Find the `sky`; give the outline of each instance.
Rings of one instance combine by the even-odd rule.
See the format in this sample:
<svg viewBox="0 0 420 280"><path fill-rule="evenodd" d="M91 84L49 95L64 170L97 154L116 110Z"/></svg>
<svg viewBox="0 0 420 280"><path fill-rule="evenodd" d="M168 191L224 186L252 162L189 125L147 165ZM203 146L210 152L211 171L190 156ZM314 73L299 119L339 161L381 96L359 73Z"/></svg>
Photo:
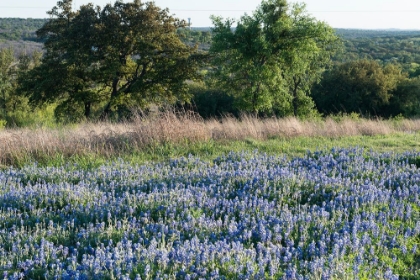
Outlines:
<svg viewBox="0 0 420 280"><path fill-rule="evenodd" d="M288 1L291 2L300 2L306 3L306 11L318 20L324 21L334 28L382 29L415 29L420 30L420 0L305 0L303 1ZM212 26L209 16L214 15L238 19L245 13L251 14L258 6L262 2L259 0L155 0L156 5L162 8L169 8L170 12L180 18L186 20L191 17L192 27L207 27ZM57 0L0 0L0 17L39 18L47 18L46 12L56 5ZM108 3L115 1L113 0L73 0L75 8L81 5L91 2L96 5L103 6ZM131 0L124 0L127 2L133 1Z"/></svg>

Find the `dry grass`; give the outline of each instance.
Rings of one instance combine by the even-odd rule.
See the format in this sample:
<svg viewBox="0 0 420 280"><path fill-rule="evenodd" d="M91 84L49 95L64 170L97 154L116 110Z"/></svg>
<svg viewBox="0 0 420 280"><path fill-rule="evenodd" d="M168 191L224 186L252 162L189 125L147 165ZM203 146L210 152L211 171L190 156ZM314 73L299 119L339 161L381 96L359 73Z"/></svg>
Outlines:
<svg viewBox="0 0 420 280"><path fill-rule="evenodd" d="M328 118L323 121L316 120L302 121L295 118L276 119L278 118L262 119L246 115L239 119L226 117L221 120L204 120L192 113L177 114L172 112L166 112L155 116L137 117L134 121L120 124L104 123L87 123L72 127L52 129L41 128L35 129L12 129L0 131L0 165L13 165L16 161L24 159L38 159L60 155L66 157L96 154L107 157L116 156L153 145L159 145L165 143L193 142L211 140L239 140L250 138L263 140L272 137L286 137L309 136L340 137L347 136L388 134L398 132L411 132L420 131L420 120L404 120L398 121L355 119L345 118L338 121Z"/></svg>

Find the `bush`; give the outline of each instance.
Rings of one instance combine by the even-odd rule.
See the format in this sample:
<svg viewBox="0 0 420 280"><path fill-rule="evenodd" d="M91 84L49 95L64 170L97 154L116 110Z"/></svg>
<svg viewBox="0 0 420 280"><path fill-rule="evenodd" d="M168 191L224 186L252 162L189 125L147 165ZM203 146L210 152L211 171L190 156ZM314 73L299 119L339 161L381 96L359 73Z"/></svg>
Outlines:
<svg viewBox="0 0 420 280"><path fill-rule="evenodd" d="M197 112L204 118L219 117L229 115L239 116L239 110L235 108L234 104L235 102L235 98L229 95L224 91L219 89L209 88L203 85L199 85L195 84L190 86L190 92L193 96L191 102L194 109Z"/></svg>
<svg viewBox="0 0 420 280"><path fill-rule="evenodd" d="M5 120L0 120L0 130L5 128L6 127L7 121Z"/></svg>

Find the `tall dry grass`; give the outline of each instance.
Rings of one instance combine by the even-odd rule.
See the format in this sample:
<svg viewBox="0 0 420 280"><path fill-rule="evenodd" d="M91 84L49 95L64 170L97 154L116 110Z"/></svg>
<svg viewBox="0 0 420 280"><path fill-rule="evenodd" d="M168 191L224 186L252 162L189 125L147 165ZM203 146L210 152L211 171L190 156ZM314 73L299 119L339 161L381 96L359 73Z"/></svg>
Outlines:
<svg viewBox="0 0 420 280"><path fill-rule="evenodd" d="M251 138L263 140L272 137L286 137L309 136L340 137L347 136L388 134L398 132L411 132L420 131L420 120L402 120L398 121L343 118L339 121L329 118L322 121L318 120L310 120L304 121L291 117L282 119L274 118L263 119L245 115L239 119L230 117L226 117L220 120L204 120L192 113L183 113L165 112L151 116L138 116L133 121L124 123L88 123L70 127L51 129L44 128L32 129L8 129L0 131L0 165L12 165L16 162L26 158L35 160L58 155L66 157L94 154L109 157L131 152L152 145L158 145L166 143L192 142L223 139L228 140L238 140Z"/></svg>

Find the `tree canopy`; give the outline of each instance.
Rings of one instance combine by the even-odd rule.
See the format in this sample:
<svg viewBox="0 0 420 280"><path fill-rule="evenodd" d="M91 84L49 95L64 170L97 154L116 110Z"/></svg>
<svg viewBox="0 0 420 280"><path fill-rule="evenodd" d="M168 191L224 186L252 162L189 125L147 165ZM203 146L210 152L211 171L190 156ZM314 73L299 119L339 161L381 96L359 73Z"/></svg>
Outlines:
<svg viewBox="0 0 420 280"><path fill-rule="evenodd" d="M354 112L374 116L380 115L383 108L389 104L394 92L397 88L400 82L404 80L404 75L399 66L392 64L382 66L377 62L369 60L359 60L341 64L325 73L321 83L314 89L314 98L321 111L325 113L334 113L343 112L350 113Z"/></svg>
<svg viewBox="0 0 420 280"><path fill-rule="evenodd" d="M291 6L284 0L269 0L262 2L258 9L251 15L244 15L234 27L234 21L230 19L225 20L220 17L212 17L214 26L213 30L214 36L210 51L214 58L214 72L216 80L226 89L238 98L240 109L257 113L262 112L278 111L298 115L301 107L310 100L304 100L309 94L310 85L318 81L324 69L329 63L332 55L338 45L338 39L335 35L334 30L326 24L315 19L307 14L304 5L296 4Z"/></svg>
<svg viewBox="0 0 420 280"><path fill-rule="evenodd" d="M184 44L177 35L177 29L186 27L186 23L170 15L168 10L159 8L152 2L143 3L138 0L130 3L119 1L101 8L90 4L81 6L79 10L72 12L72 0L62 0L48 13L52 17L37 32L38 37L45 41L45 54L40 65L20 78L20 92L28 96L33 104L42 104L48 102L55 102L59 104L56 111L57 116L75 115L80 117L91 118L93 106L103 117L133 106L143 107L149 104L172 104L178 101L188 100L186 81L198 78L198 67L202 56L198 53L196 48Z"/></svg>

